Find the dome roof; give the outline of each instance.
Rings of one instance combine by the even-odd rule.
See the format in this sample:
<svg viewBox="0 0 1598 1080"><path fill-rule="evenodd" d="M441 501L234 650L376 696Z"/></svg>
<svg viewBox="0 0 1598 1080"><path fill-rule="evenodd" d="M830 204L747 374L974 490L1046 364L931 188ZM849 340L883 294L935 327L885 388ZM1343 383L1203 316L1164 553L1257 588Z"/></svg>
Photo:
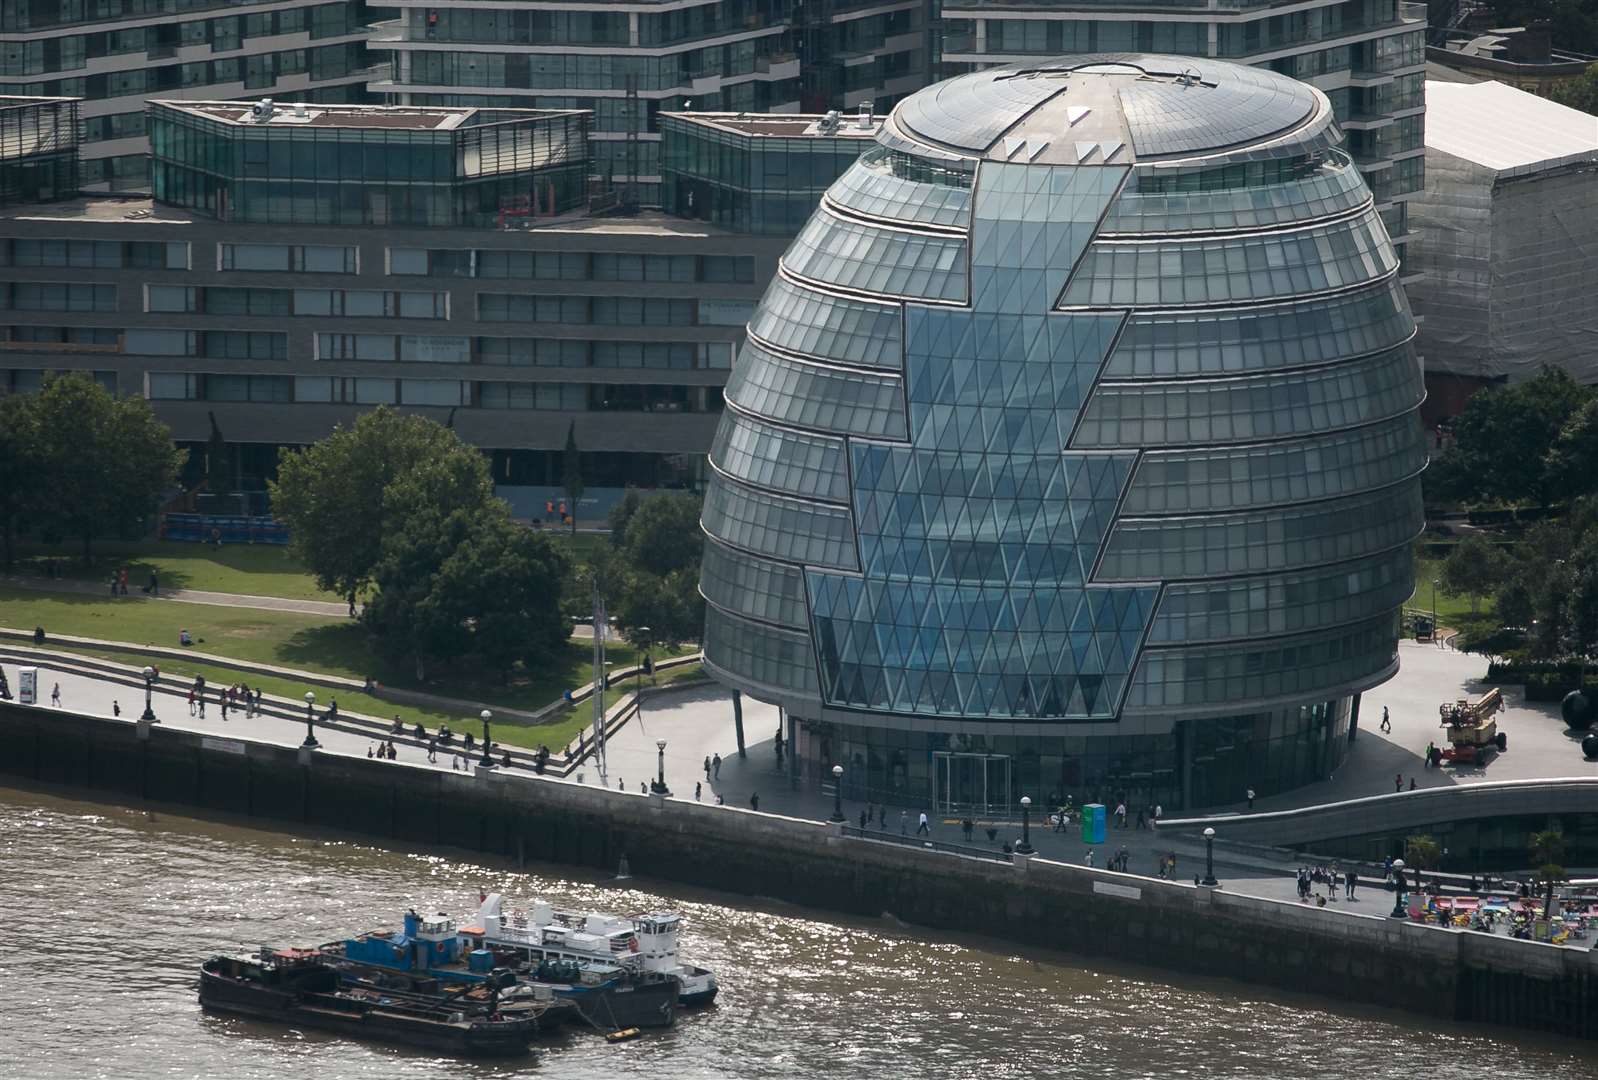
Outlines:
<svg viewBox="0 0 1598 1080"><path fill-rule="evenodd" d="M1095 147L1104 163L1206 155L1239 150L1276 140L1295 132L1320 133L1332 122L1329 102L1319 90L1271 71L1202 58L1133 54L1092 54L987 69L934 85L902 101L891 118L901 135L931 147L973 156L990 155L1011 159L1089 163Z"/></svg>

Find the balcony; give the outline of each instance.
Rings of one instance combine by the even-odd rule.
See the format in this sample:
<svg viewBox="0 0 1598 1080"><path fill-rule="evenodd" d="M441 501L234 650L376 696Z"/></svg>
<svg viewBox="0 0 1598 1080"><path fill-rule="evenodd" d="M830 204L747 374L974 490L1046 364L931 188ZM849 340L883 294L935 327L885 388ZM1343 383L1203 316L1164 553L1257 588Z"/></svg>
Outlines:
<svg viewBox="0 0 1598 1080"><path fill-rule="evenodd" d="M1392 115L1384 114L1357 112L1339 120L1340 126L1346 131L1368 131L1380 129L1394 124L1396 120Z"/></svg>

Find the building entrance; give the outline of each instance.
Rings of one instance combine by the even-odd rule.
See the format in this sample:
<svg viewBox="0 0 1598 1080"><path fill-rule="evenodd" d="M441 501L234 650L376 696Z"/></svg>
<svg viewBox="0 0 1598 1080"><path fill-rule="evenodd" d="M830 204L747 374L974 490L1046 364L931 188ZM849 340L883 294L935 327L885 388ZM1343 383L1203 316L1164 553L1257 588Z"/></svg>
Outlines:
<svg viewBox="0 0 1598 1080"><path fill-rule="evenodd" d="M1012 806L1011 794L1011 758L1005 755L935 752L934 757L935 808L939 814L950 816L1008 814Z"/></svg>

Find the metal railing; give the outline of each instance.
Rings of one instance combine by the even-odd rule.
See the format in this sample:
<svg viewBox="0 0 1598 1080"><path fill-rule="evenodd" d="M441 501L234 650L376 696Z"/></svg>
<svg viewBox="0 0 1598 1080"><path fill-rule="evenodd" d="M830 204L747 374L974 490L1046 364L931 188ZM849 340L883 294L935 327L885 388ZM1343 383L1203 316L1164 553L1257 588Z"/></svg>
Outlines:
<svg viewBox="0 0 1598 1080"><path fill-rule="evenodd" d="M1013 855L1006 852L971 846L924 839L913 836L902 836L880 830L876 831L845 825L841 827L842 835L847 837L963 856L1006 863L1013 862Z"/></svg>

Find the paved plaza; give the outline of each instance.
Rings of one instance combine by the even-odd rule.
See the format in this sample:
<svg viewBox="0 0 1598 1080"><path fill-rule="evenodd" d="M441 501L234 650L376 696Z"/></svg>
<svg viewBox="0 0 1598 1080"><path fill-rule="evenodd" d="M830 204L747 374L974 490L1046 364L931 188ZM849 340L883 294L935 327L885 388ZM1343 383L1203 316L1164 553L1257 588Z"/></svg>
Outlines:
<svg viewBox="0 0 1598 1080"><path fill-rule="evenodd" d="M1407 643L1401 646L1402 670L1394 680L1364 695L1359 735L1337 775L1285 795L1256 802L1258 810L1286 809L1391 792L1396 774L1423 787L1506 779L1590 775L1598 766L1582 759L1578 741L1566 734L1555 705L1525 704L1518 688L1505 691L1508 704L1499 721L1510 747L1486 768L1427 770L1421 764L1427 741L1439 738L1438 703L1481 693L1486 660L1447 649ZM604 780L593 757L587 757L566 782L604 785L638 794L658 772L660 739L666 742L663 768L674 798L700 801L746 807L757 793L762 811L820 820L832 814L833 800L808 784L795 789L779 766L773 743L780 719L776 708L745 697L743 704L747 757L737 753L730 692L710 684L646 698L642 714L629 720L609 739ZM213 701L204 718L188 716L185 685L158 688L155 707L162 722L174 727L298 746L305 734L304 722L268 716L223 718ZM1106 843L1092 848L1098 867L1125 845L1133 874L1155 875L1162 855L1177 854L1177 876L1186 881L1203 870L1203 845L1195 839L1132 827L1109 830ZM51 686L60 683L63 708L110 716L114 700L120 703L123 720L130 722L142 711L142 690L40 666L41 696L47 708ZM1228 888L1256 895L1293 899L1291 867L1264 854L1245 854L1221 847L1217 853L1217 873ZM887 806L885 830L874 806L871 829L898 838L902 828L913 836L921 811L930 813L930 840L962 844L960 825L932 815L930 805ZM1081 864L1089 851L1076 830L1057 832L1036 821L1030 835L1041 856ZM365 757L373 737L317 726L324 753ZM1019 822L983 822L976 835L977 845L995 848L1020 836ZM421 748L399 744L399 761L449 771L452 757L442 751L430 767ZM1371 886L1369 900L1347 905L1352 910L1376 909L1387 894ZM863 804L845 800L844 811L851 825L858 825ZM1383 705L1390 709L1394 729L1387 735L1377 730ZM721 755L720 774L705 778L704 758ZM7 662L5 672L16 690L16 665ZM999 831L991 843L985 833L990 825ZM318 716L326 696L319 694Z"/></svg>

